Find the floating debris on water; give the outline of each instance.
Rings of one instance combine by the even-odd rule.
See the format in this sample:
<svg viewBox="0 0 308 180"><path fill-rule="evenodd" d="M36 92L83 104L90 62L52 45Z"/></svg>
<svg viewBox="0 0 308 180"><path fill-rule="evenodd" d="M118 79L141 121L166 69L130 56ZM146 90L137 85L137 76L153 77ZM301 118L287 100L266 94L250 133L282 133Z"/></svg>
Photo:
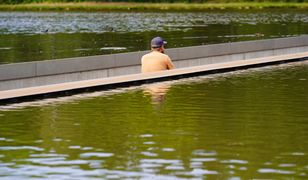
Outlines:
<svg viewBox="0 0 308 180"><path fill-rule="evenodd" d="M13 48L10 47L0 47L0 50L9 50Z"/></svg>
<svg viewBox="0 0 308 180"><path fill-rule="evenodd" d="M124 47L102 47L104 48L100 48L100 50L125 50L128 48Z"/></svg>
<svg viewBox="0 0 308 180"><path fill-rule="evenodd" d="M74 49L74 51L90 51L92 49L90 48L82 48L78 49Z"/></svg>

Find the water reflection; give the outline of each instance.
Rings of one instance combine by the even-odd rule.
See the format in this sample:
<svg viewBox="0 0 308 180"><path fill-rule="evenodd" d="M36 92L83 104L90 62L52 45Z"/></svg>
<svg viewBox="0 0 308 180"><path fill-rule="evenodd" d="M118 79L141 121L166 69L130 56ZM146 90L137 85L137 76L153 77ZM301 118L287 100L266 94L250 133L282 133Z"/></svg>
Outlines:
<svg viewBox="0 0 308 180"><path fill-rule="evenodd" d="M144 94L150 96L152 101L152 104L157 105L158 105L164 102L166 97L166 95L169 90L171 86L172 85L162 82L164 83L157 83L144 85L143 90Z"/></svg>

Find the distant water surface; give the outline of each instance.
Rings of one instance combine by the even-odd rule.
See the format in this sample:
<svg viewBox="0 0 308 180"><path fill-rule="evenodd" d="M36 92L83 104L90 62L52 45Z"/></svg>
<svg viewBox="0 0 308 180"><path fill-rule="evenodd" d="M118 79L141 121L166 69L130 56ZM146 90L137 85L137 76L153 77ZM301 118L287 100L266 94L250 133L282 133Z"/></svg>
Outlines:
<svg viewBox="0 0 308 180"><path fill-rule="evenodd" d="M73 13L58 13L46 12L42 13L32 12L0 12L0 63L12 63L84 56L126 52L145 50L149 49L149 43L152 38L156 36L162 36L169 42L167 48L182 47L218 43L273 38L295 36L304 34L308 34L308 13L303 11L288 10L282 11L270 11L219 11L191 13L186 12L182 13Z"/></svg>

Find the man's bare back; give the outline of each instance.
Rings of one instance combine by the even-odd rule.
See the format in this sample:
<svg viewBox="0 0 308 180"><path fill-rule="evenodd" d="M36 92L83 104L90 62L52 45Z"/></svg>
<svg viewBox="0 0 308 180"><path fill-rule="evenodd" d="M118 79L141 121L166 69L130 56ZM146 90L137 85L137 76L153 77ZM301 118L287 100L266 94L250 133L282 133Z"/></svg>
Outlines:
<svg viewBox="0 0 308 180"><path fill-rule="evenodd" d="M142 72L151 72L165 70L173 69L174 67L169 56L160 52L156 51L153 51L143 56L141 62L142 60Z"/></svg>
<svg viewBox="0 0 308 180"><path fill-rule="evenodd" d="M164 53L164 46L167 42L162 39L163 38L157 37L155 38L153 38L151 42L151 47L152 51L149 53L143 56L141 60L141 69L142 73L160 71L165 70L169 70L174 68L174 66L169 56L165 54Z"/></svg>

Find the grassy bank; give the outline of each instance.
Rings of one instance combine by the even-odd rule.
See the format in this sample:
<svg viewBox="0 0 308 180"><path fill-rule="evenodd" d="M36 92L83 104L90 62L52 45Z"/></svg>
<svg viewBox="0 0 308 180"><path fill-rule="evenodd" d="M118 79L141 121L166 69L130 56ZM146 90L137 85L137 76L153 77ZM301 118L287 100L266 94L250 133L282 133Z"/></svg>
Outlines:
<svg viewBox="0 0 308 180"><path fill-rule="evenodd" d="M87 2L82 2L80 3L33 3L27 4L5 5L0 5L0 11L198 11L219 10L223 10L256 9L281 9L285 8L302 9L308 9L308 3L295 3L275 2L277 3L266 2L254 3L256 2L228 3L205 3L199 4L177 3L109 3Z"/></svg>

